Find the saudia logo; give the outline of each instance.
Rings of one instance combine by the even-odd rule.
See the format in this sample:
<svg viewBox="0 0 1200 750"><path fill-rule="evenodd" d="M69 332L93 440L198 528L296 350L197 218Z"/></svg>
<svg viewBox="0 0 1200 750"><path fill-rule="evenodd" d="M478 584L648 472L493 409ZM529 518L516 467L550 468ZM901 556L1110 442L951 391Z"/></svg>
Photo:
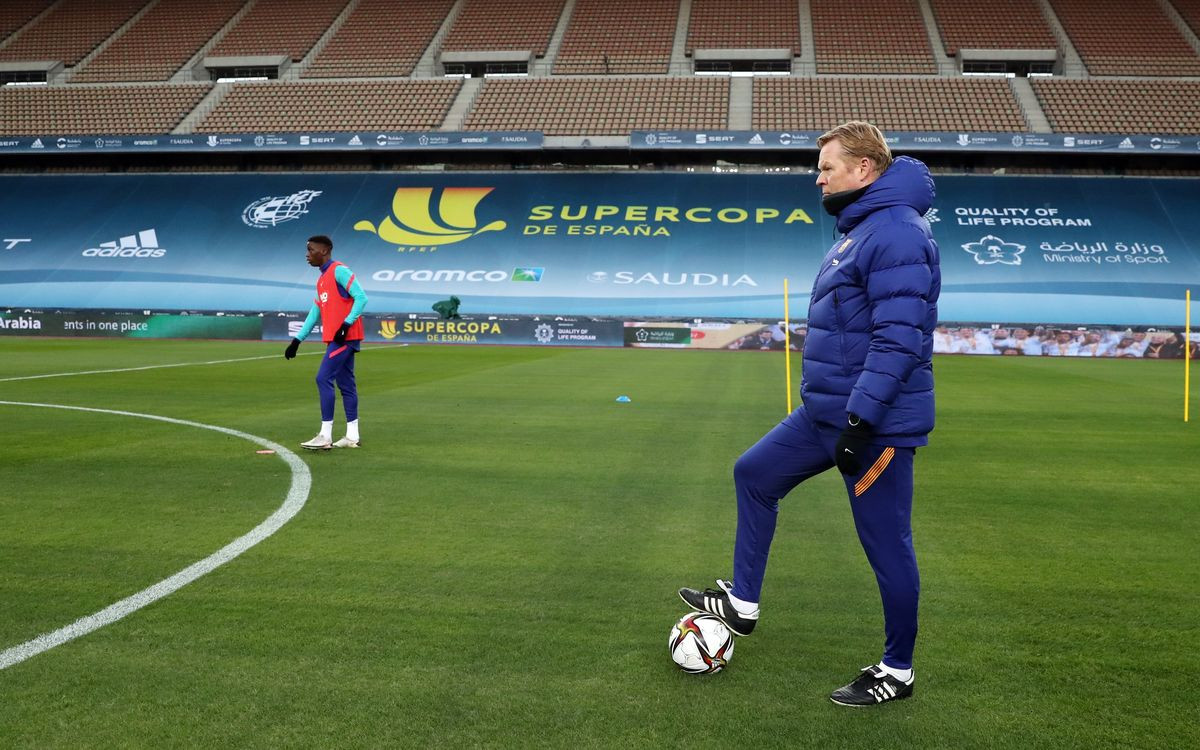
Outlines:
<svg viewBox="0 0 1200 750"><path fill-rule="evenodd" d="M354 230L371 232L384 241L397 245L400 252L435 251L438 247L463 241L483 232L504 230L508 224L500 219L479 227L476 217L477 206L494 188L443 188L435 204L434 188L397 188L392 201L392 216L385 217L377 226L368 220L361 220L354 225Z"/></svg>
<svg viewBox="0 0 1200 750"><path fill-rule="evenodd" d="M675 274L668 272L658 274L646 272L639 275L629 271L618 271L610 275L607 271L596 271L586 274L587 281L594 283L609 283L621 285L640 284L671 286L712 286L733 287L743 285L757 287L755 280L747 274L736 275L731 274L695 273L683 272Z"/></svg>

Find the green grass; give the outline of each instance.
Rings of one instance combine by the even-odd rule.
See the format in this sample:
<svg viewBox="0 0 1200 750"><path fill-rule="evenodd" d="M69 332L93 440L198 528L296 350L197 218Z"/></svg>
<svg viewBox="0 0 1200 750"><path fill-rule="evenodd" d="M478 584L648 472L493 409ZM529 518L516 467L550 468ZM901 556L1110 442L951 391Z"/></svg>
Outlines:
<svg viewBox="0 0 1200 750"><path fill-rule="evenodd" d="M939 358L939 428L918 455L914 526L923 585L915 699L862 711L835 707L825 696L879 655L883 635L878 594L836 475L819 476L784 500L764 594L762 622L720 675L693 678L674 669L666 652L667 632L684 610L674 591L729 572L735 513L730 475L736 457L783 416L782 358L767 353L380 346L359 355L364 449L302 456L312 469L313 489L305 508L274 536L194 584L114 624L0 672L0 747L731 747L1191 747L1200 743L1192 676L1199 673L1200 420L1181 422L1182 364L1169 362ZM250 443L210 431L112 415L0 405L6 443L0 458L0 650L57 628L166 577L256 526L280 505L290 483L287 466ZM0 377L272 355L269 359L0 383L0 399L146 412L243 430L293 447L316 431L315 356L284 362L280 345L252 343L0 340Z"/></svg>

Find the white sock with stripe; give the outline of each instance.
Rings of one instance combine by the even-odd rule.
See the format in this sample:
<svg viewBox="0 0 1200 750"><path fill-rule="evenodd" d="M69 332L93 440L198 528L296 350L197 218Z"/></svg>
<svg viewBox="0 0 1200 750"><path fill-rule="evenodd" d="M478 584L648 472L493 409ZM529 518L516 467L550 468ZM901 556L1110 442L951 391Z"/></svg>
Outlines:
<svg viewBox="0 0 1200 750"><path fill-rule="evenodd" d="M914 675L912 668L904 670L894 668L887 665L882 661L878 664L878 668L882 670L887 674L906 684L910 683L913 679Z"/></svg>
<svg viewBox="0 0 1200 750"><path fill-rule="evenodd" d="M758 619L759 615L759 607L757 602L747 602L736 597L730 592L726 592L730 602L737 611L738 615L747 619Z"/></svg>

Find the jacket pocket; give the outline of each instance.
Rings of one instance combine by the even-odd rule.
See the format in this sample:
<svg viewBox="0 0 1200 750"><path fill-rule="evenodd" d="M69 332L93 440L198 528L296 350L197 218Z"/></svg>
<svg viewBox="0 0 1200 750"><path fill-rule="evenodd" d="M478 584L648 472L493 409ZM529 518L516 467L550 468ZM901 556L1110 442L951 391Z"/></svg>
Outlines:
<svg viewBox="0 0 1200 750"><path fill-rule="evenodd" d="M840 299L839 288L835 287L832 292L835 321L837 332L840 365L843 372L848 372L846 346L846 334L842 303Z"/></svg>

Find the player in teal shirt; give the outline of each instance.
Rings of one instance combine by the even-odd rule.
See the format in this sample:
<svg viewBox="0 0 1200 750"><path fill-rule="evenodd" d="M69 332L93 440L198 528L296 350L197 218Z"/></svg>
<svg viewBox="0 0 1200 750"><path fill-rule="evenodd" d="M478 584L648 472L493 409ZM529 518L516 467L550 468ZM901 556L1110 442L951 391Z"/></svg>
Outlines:
<svg viewBox="0 0 1200 750"><path fill-rule="evenodd" d="M351 270L343 264L332 260L332 241L323 234L308 239L307 258L309 264L320 269L321 273L317 283L317 295L302 328L285 351L285 358L290 359L295 356L300 344L320 321L322 328L322 339L328 346L316 378L322 415L321 429L317 436L301 444L304 448L312 450L328 450L332 448L357 448L360 444L358 416L358 397L354 372L355 355L360 349L364 337L361 314L367 302L367 296ZM335 400L334 383L341 392L347 423L346 436L335 443L332 439Z"/></svg>

